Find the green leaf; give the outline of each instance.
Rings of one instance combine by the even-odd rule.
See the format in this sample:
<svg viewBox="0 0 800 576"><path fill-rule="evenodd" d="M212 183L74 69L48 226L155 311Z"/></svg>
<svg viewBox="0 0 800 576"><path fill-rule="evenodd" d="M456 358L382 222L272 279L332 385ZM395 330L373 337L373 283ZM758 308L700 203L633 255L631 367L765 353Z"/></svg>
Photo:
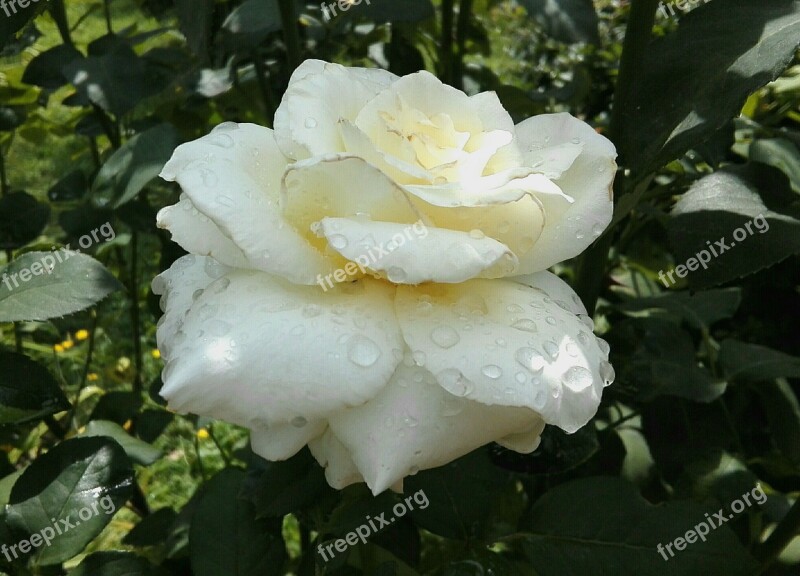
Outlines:
<svg viewBox="0 0 800 576"><path fill-rule="evenodd" d="M568 434L555 426L547 426L541 435L541 444L532 454L518 456L519 460L524 460L524 469L526 473L535 474L558 474L566 472L586 462L599 450L600 446L596 430L592 424L583 427L573 434Z"/></svg>
<svg viewBox="0 0 800 576"><path fill-rule="evenodd" d="M257 574L281 573L286 552L281 534L281 520L256 520L256 511L251 503L238 497L246 472L229 467L215 476L206 486L192 518L190 534L190 553L193 572L196 576L251 576Z"/></svg>
<svg viewBox="0 0 800 576"><path fill-rule="evenodd" d="M107 160L101 168L93 184L92 195L95 206L100 207L117 208L136 197L141 190L152 180L157 177L179 143L179 137L174 127L169 124L160 124L137 135L129 140Z"/></svg>
<svg viewBox="0 0 800 576"><path fill-rule="evenodd" d="M131 552L113 551L96 552L86 557L76 569L69 571L69 576L158 576L166 574L163 570L153 565L145 559Z"/></svg>
<svg viewBox="0 0 800 576"><path fill-rule="evenodd" d="M708 371L699 366L695 358L695 348L691 335L672 322L655 319L649 319L644 322L644 334L632 358L632 365L635 381L641 382L637 397L641 401L648 402L660 395L671 395L699 402L711 402L725 392L727 386L726 382L715 382Z"/></svg>
<svg viewBox="0 0 800 576"><path fill-rule="evenodd" d="M144 547L160 545L165 543L177 518L177 513L170 508L162 508L143 518L123 539L123 543L130 546L139 547Z"/></svg>
<svg viewBox="0 0 800 576"><path fill-rule="evenodd" d="M770 380L781 377L800 378L800 358L796 357L761 346L729 339L721 342L718 356L718 360L730 380L761 381Z"/></svg>
<svg viewBox="0 0 800 576"><path fill-rule="evenodd" d="M531 16L545 31L548 36L565 43L585 42L595 44L599 42L598 27L598 18L592 0L518 0L525 8Z"/></svg>
<svg viewBox="0 0 800 576"><path fill-rule="evenodd" d="M70 314L92 306L123 286L98 262L89 256L70 251L60 250L54 252L30 252L16 259L0 272L0 322L45 320Z"/></svg>
<svg viewBox="0 0 800 576"><path fill-rule="evenodd" d="M415 507L411 514L416 523L421 527L435 534L449 538L464 540L480 537L488 527L486 520L491 513L496 500L510 480L510 474L492 464L485 449L479 449L445 466L422 471L404 480L404 493L415 494L421 490L431 504L425 508Z"/></svg>
<svg viewBox="0 0 800 576"><path fill-rule="evenodd" d="M296 512L310 505L323 495L327 486L323 470L307 449L303 450L288 460L280 462L265 462L265 469L253 486L248 487L248 497L254 504L259 517L282 517L289 513Z"/></svg>
<svg viewBox="0 0 800 576"><path fill-rule="evenodd" d="M430 0L405 0L401 3L391 0L373 0L368 4L364 1L360 4L354 4L345 12L338 12L333 20L340 16L349 14L358 18L365 18L378 23L391 22L419 22L433 17L435 13L434 7ZM338 2L335 6L338 11ZM330 6L330 1L325 3Z"/></svg>
<svg viewBox="0 0 800 576"><path fill-rule="evenodd" d="M86 425L85 430L79 435L82 437L94 437L99 436L110 437L119 443L123 448L128 456L134 463L146 466L151 465L160 458L163 454L160 450L141 440L130 435L120 426L114 422L101 420L92 420Z"/></svg>
<svg viewBox="0 0 800 576"><path fill-rule="evenodd" d="M254 48L263 42L269 34L282 29L282 20L278 0L246 0L231 12L222 25L223 42L229 51L244 51Z"/></svg>
<svg viewBox="0 0 800 576"><path fill-rule="evenodd" d="M32 196L24 192L15 192L0 198L0 249L4 250L15 249L25 245L36 239L48 223L50 212L49 206L39 202Z"/></svg>
<svg viewBox="0 0 800 576"><path fill-rule="evenodd" d="M20 30L39 13L43 11L47 5L45 1L37 0L31 0L25 3L24 7L20 4L12 4L8 1L0 7L3 12L0 15L0 48L4 47L13 37L14 34Z"/></svg>
<svg viewBox="0 0 800 576"><path fill-rule="evenodd" d="M33 562L37 565L59 564L75 556L106 527L112 516L132 495L134 483L134 472L124 451L115 441L105 438L76 438L61 443L42 455L29 466L12 489L10 503L6 509L6 523L15 534L25 538L54 531L49 547L41 543L32 553ZM54 518L61 534L54 530Z"/></svg>
<svg viewBox="0 0 800 576"><path fill-rule="evenodd" d="M665 548L668 561L657 550L658 545L665 546L706 520L704 512L715 512L687 502L673 502L657 507L651 505L639 495L633 486L618 478L592 477L563 484L547 492L536 502L524 527L531 534L524 534L522 547L534 570L541 576L563 576L570 573L585 576L606 576L610 574L646 574L650 576L736 576L749 574L758 566L739 542L735 534L725 525L710 531L705 542L684 543L687 547L681 551L672 549L676 556L670 557Z"/></svg>
<svg viewBox="0 0 800 576"><path fill-rule="evenodd" d="M749 147L748 157L751 161L765 164L777 168L787 176L794 191L800 193L800 151L796 145L787 139L779 138L772 139L756 139Z"/></svg>
<svg viewBox="0 0 800 576"><path fill-rule="evenodd" d="M626 312L638 312L656 309L665 311L669 316L681 318L694 328L702 329L707 327L719 320L731 318L736 312L741 302L741 288L727 288L690 293L685 291L667 293L654 297L638 298L622 304L617 308Z"/></svg>
<svg viewBox="0 0 800 576"><path fill-rule="evenodd" d="M757 389L760 398L760 402L769 424L769 428L775 443L783 454L796 465L800 465L800 403L796 395L786 380L780 378L775 380L761 383Z"/></svg>
<svg viewBox="0 0 800 576"><path fill-rule="evenodd" d="M774 0L767 3L748 0L728 0L702 4L681 18L678 30L654 41L647 48L629 105L622 112L622 128L615 142L624 162L636 174L641 175L678 157L691 147L706 141L729 120L738 114L750 94L778 77L791 61L800 41L800 0Z"/></svg>
<svg viewBox="0 0 800 576"><path fill-rule="evenodd" d="M202 59L206 56L211 35L211 29L214 13L214 0L175 0L176 7L181 31L186 38L189 50Z"/></svg>
<svg viewBox="0 0 800 576"><path fill-rule="evenodd" d="M70 82L62 70L73 62L84 58L83 54L73 46L66 44L61 44L43 52L32 59L26 68L22 78L24 83L50 89L56 89Z"/></svg>
<svg viewBox="0 0 800 576"><path fill-rule="evenodd" d="M743 174L734 169L723 169L699 180L682 196L675 206L667 226L671 244L674 248L676 263L687 267L690 258L695 258L694 269L683 271L692 287L698 289L717 285L766 268L800 251L800 221L767 208L756 191ZM706 262L705 267L699 263L700 258Z"/></svg>
<svg viewBox="0 0 800 576"><path fill-rule="evenodd" d="M17 424L49 415L69 409L70 404L56 381L47 369L24 355L0 351L0 424Z"/></svg>

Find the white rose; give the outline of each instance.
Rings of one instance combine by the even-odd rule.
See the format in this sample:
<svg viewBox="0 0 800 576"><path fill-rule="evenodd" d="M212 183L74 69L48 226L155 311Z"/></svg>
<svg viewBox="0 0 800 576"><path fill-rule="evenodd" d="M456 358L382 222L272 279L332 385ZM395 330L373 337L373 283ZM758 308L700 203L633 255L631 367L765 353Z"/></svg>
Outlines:
<svg viewBox="0 0 800 576"><path fill-rule="evenodd" d="M253 450L269 460L287 459L308 444L334 488L365 480L374 493L402 486L402 478L417 471L442 465L492 441L525 454L534 450L546 423L574 432L594 417L604 386L614 380L606 344L592 335L592 323L575 292L545 268L581 253L605 228L612 216L611 187L616 167L614 145L568 113L537 116L515 126L493 92L469 97L423 72L400 78L386 72L306 60L294 74L275 118L275 131L251 124L222 124L205 137L179 147L161 175L184 189L179 203L160 211L158 221L188 253L152 283L165 312L158 329L158 343L166 362L162 394L174 409L223 419L250 428Z"/></svg>

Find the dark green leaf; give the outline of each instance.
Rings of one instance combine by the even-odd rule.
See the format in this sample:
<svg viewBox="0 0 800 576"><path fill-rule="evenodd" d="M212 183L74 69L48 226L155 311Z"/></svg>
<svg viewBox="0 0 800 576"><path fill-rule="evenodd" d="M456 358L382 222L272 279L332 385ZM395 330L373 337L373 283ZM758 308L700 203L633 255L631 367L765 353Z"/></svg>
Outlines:
<svg viewBox="0 0 800 576"><path fill-rule="evenodd" d="M327 485L323 470L306 448L292 458L282 462L266 462L264 471L251 490L249 497L254 504L259 517L281 517L289 513L298 511L316 501L324 492Z"/></svg>
<svg viewBox="0 0 800 576"><path fill-rule="evenodd" d="M125 391L113 391L107 393L100 397L92 412L90 420L106 420L114 422L121 426L125 424L136 417L143 403L141 395L135 392Z"/></svg>
<svg viewBox="0 0 800 576"><path fill-rule="evenodd" d="M719 320L731 318L736 312L741 302L741 288L727 288L690 293L685 291L667 293L654 297L640 298L621 304L618 309L625 311L636 312L657 309L664 310L669 316L681 318L694 328L701 329L709 326Z"/></svg>
<svg viewBox="0 0 800 576"><path fill-rule="evenodd" d="M638 174L645 174L648 170L678 157L690 147L705 141L740 111L748 96L780 75L792 59L800 40L800 0L778 0L756 3L751 0L728 0L724 2L705 2L681 18L678 30L654 41L646 50L640 72L636 77L634 97L623 112L622 131L615 142L624 162Z"/></svg>
<svg viewBox="0 0 800 576"><path fill-rule="evenodd" d="M392 0L373 0L368 4L364 0L360 3L356 2L346 12L338 12L339 4L334 4L337 14L332 19L348 14L356 18L365 18L379 23L388 22L419 22L433 17L435 13L434 7L430 0L405 0L402 4ZM330 7L331 3L327 1L326 6Z"/></svg>
<svg viewBox="0 0 800 576"><path fill-rule="evenodd" d="M16 259L0 273L0 321L45 320L70 314L92 306L123 286L98 262L89 256L69 251L59 250L55 252L30 252Z"/></svg>
<svg viewBox="0 0 800 576"><path fill-rule="evenodd" d="M758 389L761 404L769 424L769 429L776 444L782 453L794 464L800 465L800 402L789 384L782 379L760 383Z"/></svg>
<svg viewBox="0 0 800 576"><path fill-rule="evenodd" d="M214 0L175 0L181 31L186 38L189 50L202 58L206 56L211 32L211 27L214 10Z"/></svg>
<svg viewBox="0 0 800 576"><path fill-rule="evenodd" d="M79 436L88 437L102 436L112 438L121 445L130 459L135 463L146 466L152 464L162 456L162 452L156 448L145 442L128 434L123 428L114 422L101 420L92 420L86 425L85 429Z"/></svg>
<svg viewBox="0 0 800 576"><path fill-rule="evenodd" d="M232 468L227 468L215 476L207 485L193 516L190 534L190 551L193 573L197 576L251 576L257 574L282 573L281 567L285 559L285 550L281 532L281 520L257 520L255 509L251 503L238 497L245 475L244 471Z"/></svg>
<svg viewBox="0 0 800 576"><path fill-rule="evenodd" d="M632 364L635 380L641 383L637 397L641 401L649 401L660 395L672 395L700 402L710 402L724 393L727 386L725 382L714 382L709 372L698 365L695 359L695 348L691 335L672 322L648 318L644 323L644 334L640 344L633 355Z"/></svg>
<svg viewBox="0 0 800 576"><path fill-rule="evenodd" d="M37 238L47 224L49 219L50 209L48 205L39 202L32 196L24 192L15 192L0 198L0 249L6 250L18 248L27 244Z"/></svg>
<svg viewBox="0 0 800 576"><path fill-rule="evenodd" d="M53 518L62 530L61 534L55 533L49 546L40 545L32 554L35 565L59 564L75 556L104 529L113 515L132 495L134 483L134 472L124 450L115 442L107 438L77 438L63 442L38 458L28 467L13 488L10 503L6 510L6 522L16 535L33 535L53 528Z"/></svg>
<svg viewBox="0 0 800 576"><path fill-rule="evenodd" d="M565 43L573 43L578 42L595 43L599 42L598 29L598 18L592 0L519 0L534 20L543 27L548 36Z"/></svg>
<svg viewBox="0 0 800 576"><path fill-rule="evenodd" d="M179 137L174 127L168 124L160 124L132 137L104 163L94 182L92 192L94 204L98 207L117 208L136 197L141 190L152 180L157 177L179 143Z"/></svg>
<svg viewBox="0 0 800 576"><path fill-rule="evenodd" d="M85 57L73 46L66 44L61 44L42 53L32 59L25 70L22 79L25 83L49 89L56 89L70 82L64 74L63 69L74 61Z"/></svg>
<svg viewBox="0 0 800 576"><path fill-rule="evenodd" d="M15 424L53 414L68 409L70 404L56 381L46 368L21 354L0 351L0 424Z"/></svg>
<svg viewBox="0 0 800 576"><path fill-rule="evenodd" d="M726 282L768 267L800 251L800 221L768 209L750 183L741 175L732 169L723 169L699 180L680 199L673 210L667 229L675 252L676 263L688 267L689 258L694 258L693 269L682 271L694 289L705 288Z"/></svg>
<svg viewBox="0 0 800 576"><path fill-rule="evenodd" d="M176 512L170 508L163 508L142 519L123 539L123 543L130 546L139 547L144 547L160 545L166 542L171 529L177 518Z"/></svg>
<svg viewBox="0 0 800 576"><path fill-rule="evenodd" d="M52 201L56 202L63 201L69 201L81 199L89 190L89 183L87 178L82 170L75 170L70 172L53 185L48 192L48 198Z"/></svg>
<svg viewBox="0 0 800 576"><path fill-rule="evenodd" d="M411 513L416 523L421 527L438 535L454 539L467 540L481 536L488 527L486 521L494 506L496 497L503 491L511 477L508 472L497 467L492 464L485 449L479 449L445 466L422 471L415 476L407 477L404 482L404 493L411 495L421 491L431 504L425 508L416 507Z"/></svg>
<svg viewBox="0 0 800 576"><path fill-rule="evenodd" d="M800 359L762 346L740 342L729 338L721 343L718 355L718 360L730 380L761 381L784 377L796 378L800 377Z"/></svg>
<svg viewBox="0 0 800 576"><path fill-rule="evenodd" d="M547 492L535 503L525 529L523 549L532 566L540 576L563 576L567 574L579 574L583 576L606 576L610 574L646 574L650 576L696 576L701 573L710 576L743 576L750 573L757 565L744 549L733 532L725 525L710 531L705 542L698 540L681 551L673 549L675 556L671 558L665 548L668 561L657 550L658 545L667 546L706 519L704 513L710 511L691 503L675 502L657 507L651 505L638 494L631 484L616 478L594 477L569 482Z"/></svg>
<svg viewBox="0 0 800 576"><path fill-rule="evenodd" d="M14 34L20 30L39 13L43 11L47 5L46 1L38 0L29 0L23 3L13 3L8 0L4 3L0 4L0 33L0 47L3 47L12 40Z"/></svg>
<svg viewBox="0 0 800 576"><path fill-rule="evenodd" d="M779 138L772 139L758 139L751 143L748 154L749 158L752 162L758 162L777 168L787 176L794 191L800 193L800 151L796 145L787 139Z"/></svg>
<svg viewBox="0 0 800 576"><path fill-rule="evenodd" d="M95 553L86 557L76 569L69 571L69 576L160 576L166 573L145 559L130 552L114 551L104 551Z"/></svg>
<svg viewBox="0 0 800 576"><path fill-rule="evenodd" d="M232 51L252 49L265 40L270 33L280 30L282 26L281 15L278 4L278 0L245 0L242 4L235 8L226 19L222 26L223 40L227 49Z"/></svg>

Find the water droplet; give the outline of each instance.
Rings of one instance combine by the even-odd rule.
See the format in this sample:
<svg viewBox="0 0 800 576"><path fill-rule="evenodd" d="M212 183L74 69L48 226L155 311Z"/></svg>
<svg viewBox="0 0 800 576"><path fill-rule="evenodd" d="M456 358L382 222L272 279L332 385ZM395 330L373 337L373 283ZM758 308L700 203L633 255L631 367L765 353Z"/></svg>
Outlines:
<svg viewBox="0 0 800 576"><path fill-rule="evenodd" d="M407 274L405 270L399 267L391 267L387 269L387 276L389 281L395 283L403 283L407 278Z"/></svg>
<svg viewBox="0 0 800 576"><path fill-rule="evenodd" d="M498 226L498 228L499 232L503 233L507 233L510 229L511 226L509 221L502 221Z"/></svg>
<svg viewBox="0 0 800 576"><path fill-rule="evenodd" d="M559 346L555 343L551 341L545 341L543 344L543 348L544 350L552 360L556 360L559 354Z"/></svg>
<svg viewBox="0 0 800 576"><path fill-rule="evenodd" d="M613 383L615 379L615 371L612 365L608 362L604 360L600 363L599 367L599 371L600 375L603 380L605 387Z"/></svg>
<svg viewBox="0 0 800 576"><path fill-rule="evenodd" d="M501 347L506 347L507 343L503 338L497 338L495 341L496 344Z"/></svg>
<svg viewBox="0 0 800 576"><path fill-rule="evenodd" d="M409 469L409 475L416 475L420 470L421 469L417 466L411 466Z"/></svg>
<svg viewBox="0 0 800 576"><path fill-rule="evenodd" d="M523 384L527 381L527 375L523 372L520 371L515 374L515 378L518 383Z"/></svg>
<svg viewBox="0 0 800 576"><path fill-rule="evenodd" d="M192 300L195 301L201 297L203 295L204 291L203 289L199 289L195 291L192 296Z"/></svg>
<svg viewBox="0 0 800 576"><path fill-rule="evenodd" d="M591 331L595 330L594 329L594 323L592 319L592 318L587 315L582 314L578 314L577 316L581 323L585 326Z"/></svg>
<svg viewBox="0 0 800 576"><path fill-rule="evenodd" d="M442 176L438 176L433 180L433 184L436 185L444 185L448 182L447 178Z"/></svg>
<svg viewBox="0 0 800 576"><path fill-rule="evenodd" d="M556 320L553 316L550 316L546 317L546 322L550 325L556 325L557 321Z"/></svg>
<svg viewBox="0 0 800 576"><path fill-rule="evenodd" d="M220 134L214 134L210 140L210 144L224 148L230 148L234 146L234 141L232 137L227 134L224 133Z"/></svg>
<svg viewBox="0 0 800 576"><path fill-rule="evenodd" d="M585 237L585 233L581 230L580 230L576 232L576 239L582 239Z"/></svg>
<svg viewBox="0 0 800 576"><path fill-rule="evenodd" d="M442 387L447 391L457 397L463 397L467 396L473 391L474 387L471 381L464 376L458 369L450 368L442 371L437 375L437 379Z"/></svg>
<svg viewBox="0 0 800 576"><path fill-rule="evenodd" d="M198 311L198 319L201 321L205 321L215 316L219 309L219 305L215 303L209 303L203 305Z"/></svg>
<svg viewBox="0 0 800 576"><path fill-rule="evenodd" d="M571 342L568 342L565 347L565 349L568 355L572 357L578 357L579 353L579 350L575 343Z"/></svg>
<svg viewBox="0 0 800 576"><path fill-rule="evenodd" d="M582 140L580 138L576 137L571 139L571 143L576 145L581 144Z"/></svg>
<svg viewBox="0 0 800 576"><path fill-rule="evenodd" d="M426 361L426 354L422 351L414 351L412 355L415 365L420 366L424 366Z"/></svg>
<svg viewBox="0 0 800 576"><path fill-rule="evenodd" d="M586 333L582 331L578 333L577 339L580 344L584 346L586 346L587 345L589 341L588 337Z"/></svg>
<svg viewBox="0 0 800 576"><path fill-rule="evenodd" d="M544 408L546 404L547 395L545 390L540 389L535 392L533 403L533 408L536 410L540 410Z"/></svg>
<svg viewBox="0 0 800 576"><path fill-rule="evenodd" d="M604 231L604 227L600 224L595 224L592 228L592 232L593 236L597 237L601 235Z"/></svg>
<svg viewBox="0 0 800 576"><path fill-rule="evenodd" d="M291 420L291 425L297 428L301 428L305 427L308 423L307 419L301 416L297 416Z"/></svg>
<svg viewBox="0 0 800 576"><path fill-rule="evenodd" d="M328 239L331 246L338 250L344 249L348 244L347 239L342 235L337 234L333 235Z"/></svg>
<svg viewBox="0 0 800 576"><path fill-rule="evenodd" d="M499 366L491 364L492 365L487 365L482 368L482 373L487 377L491 379L497 379L501 377L503 373L502 369Z"/></svg>
<svg viewBox="0 0 800 576"><path fill-rule="evenodd" d="M522 307L516 304L511 304L506 307L508 312L513 313L519 313L523 311Z"/></svg>
<svg viewBox="0 0 800 576"><path fill-rule="evenodd" d="M348 345L348 358L354 363L359 366L365 367L369 367L375 364L381 355L379 347L370 339L360 335L356 335L351 338Z"/></svg>
<svg viewBox="0 0 800 576"><path fill-rule="evenodd" d="M215 260L208 258L205 263L204 268L205 273L211 278L217 279L223 276L226 272L225 267Z"/></svg>
<svg viewBox="0 0 800 576"><path fill-rule="evenodd" d="M608 357L608 356L610 352L610 347L608 343L604 340L601 338L597 337L596 340L597 340L597 344L604 356Z"/></svg>
<svg viewBox="0 0 800 576"><path fill-rule="evenodd" d="M455 345L460 341L460 337L456 331L456 330L449 326L439 326L432 331L430 336L432 341L441 348L448 349Z"/></svg>
<svg viewBox="0 0 800 576"><path fill-rule="evenodd" d="M212 285L213 290L213 294L219 294L225 291L231 285L231 280L226 277L222 277Z"/></svg>
<svg viewBox="0 0 800 576"><path fill-rule="evenodd" d="M410 428L413 428L418 426L419 425L419 421L411 415L407 415L404 419L403 421L406 426Z"/></svg>
<svg viewBox="0 0 800 576"><path fill-rule="evenodd" d="M317 120L312 117L310 117L306 119L304 124L307 129L311 129L316 128L318 124Z"/></svg>
<svg viewBox="0 0 800 576"><path fill-rule="evenodd" d="M593 378L591 372L587 369L581 366L573 366L566 371L562 376L561 380L564 385L574 392L580 392L591 386L593 382Z"/></svg>
<svg viewBox="0 0 800 576"><path fill-rule="evenodd" d="M515 357L516 361L525 368L533 373L537 373L542 371L545 365L545 361L542 355L532 348L521 348L516 351Z"/></svg>

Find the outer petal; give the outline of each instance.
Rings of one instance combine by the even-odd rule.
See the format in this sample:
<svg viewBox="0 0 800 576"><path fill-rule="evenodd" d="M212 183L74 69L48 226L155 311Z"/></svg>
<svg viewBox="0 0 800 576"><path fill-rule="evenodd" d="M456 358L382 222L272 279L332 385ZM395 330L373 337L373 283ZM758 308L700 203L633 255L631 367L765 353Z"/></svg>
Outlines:
<svg viewBox="0 0 800 576"><path fill-rule="evenodd" d="M517 406L529 408L541 414L547 423L556 425L571 433L586 424L595 413L605 384L613 380L613 370L607 360L607 353L582 321L570 311L559 306L542 290L533 289L516 282L475 280L467 283L451 286L437 285L399 288L396 301L397 313L406 342L445 389L456 395L489 405Z"/></svg>
<svg viewBox="0 0 800 576"><path fill-rule="evenodd" d="M313 284L317 274L328 271L329 267L322 255L283 220L279 208L281 179L286 166L286 160L278 149L271 130L254 125L227 123L219 126L207 136L179 147L160 175L168 181L177 181L197 209L213 221L222 233L236 244L246 256L251 267L284 277L295 283Z"/></svg>
<svg viewBox="0 0 800 576"><path fill-rule="evenodd" d="M161 393L175 410L207 415L252 428L302 422L314 422L330 411L360 404L370 399L385 386L395 369L403 346L392 305L393 286L368 279L345 285L335 292L323 295L319 288L293 286L265 273L237 270L222 276L202 292L195 294L181 327L182 336L172 338ZM173 299L184 307L188 288L175 281L157 288L167 290L167 316L172 314Z"/></svg>
<svg viewBox="0 0 800 576"><path fill-rule="evenodd" d="M612 187L616 169L616 150L609 140L595 132L590 126L566 113L535 116L524 121L515 127L520 148L528 153L525 163L530 166L549 156L555 160L549 163L553 168L564 172L553 181L568 195L575 199L574 203L567 205L550 196L539 196L545 209L546 227L530 254L522 260L521 273L527 273L542 270L579 254L591 244L605 229L611 221L613 210ZM583 152L564 170L569 158L575 152L570 146L583 146ZM543 169L547 169L547 163L543 163Z"/></svg>
<svg viewBox="0 0 800 576"><path fill-rule="evenodd" d="M400 365L388 386L373 400L362 406L345 410L330 416L330 429L346 448L374 494L382 492L407 476L421 470L443 465L485 444L508 435L529 432L534 429L541 431L543 423L540 417L528 409L485 405L451 395L438 386L432 374L409 359Z"/></svg>
<svg viewBox="0 0 800 576"><path fill-rule="evenodd" d="M260 427L251 430L251 446L254 452L265 459L272 461L285 460L293 456L307 444L324 433L327 428L327 423L321 420L310 423L301 418L289 424L279 424L268 428Z"/></svg>
<svg viewBox="0 0 800 576"><path fill-rule="evenodd" d="M279 146L286 156L293 159L303 159L314 155L345 151L337 126L339 119L355 120L359 112L369 100L398 78L394 75L381 69L347 68L340 65L316 60L305 60L294 72L274 119L274 125Z"/></svg>
<svg viewBox="0 0 800 576"><path fill-rule="evenodd" d="M328 428L324 434L309 443L310 451L320 465L324 467L327 481L334 489L342 489L351 484L365 482L363 477L353 461L348 450Z"/></svg>
<svg viewBox="0 0 800 576"><path fill-rule="evenodd" d="M166 229L171 232L173 241L177 243L188 252L196 255L209 256L220 262L233 267L247 268L251 267L245 255L231 239L224 235L217 225L198 210L186 195L182 194L178 204L166 207L159 211L157 218L157 224L159 228Z"/></svg>
<svg viewBox="0 0 800 576"><path fill-rule="evenodd" d="M419 284L425 282L457 283L476 277L501 277L510 274L517 267L516 257L506 246L487 236L473 236L464 232L434 228L430 229L417 225L413 226L393 223L334 218L326 218L321 221L323 233L332 247L349 260L362 263L370 270L385 272L391 282L398 284Z"/></svg>

